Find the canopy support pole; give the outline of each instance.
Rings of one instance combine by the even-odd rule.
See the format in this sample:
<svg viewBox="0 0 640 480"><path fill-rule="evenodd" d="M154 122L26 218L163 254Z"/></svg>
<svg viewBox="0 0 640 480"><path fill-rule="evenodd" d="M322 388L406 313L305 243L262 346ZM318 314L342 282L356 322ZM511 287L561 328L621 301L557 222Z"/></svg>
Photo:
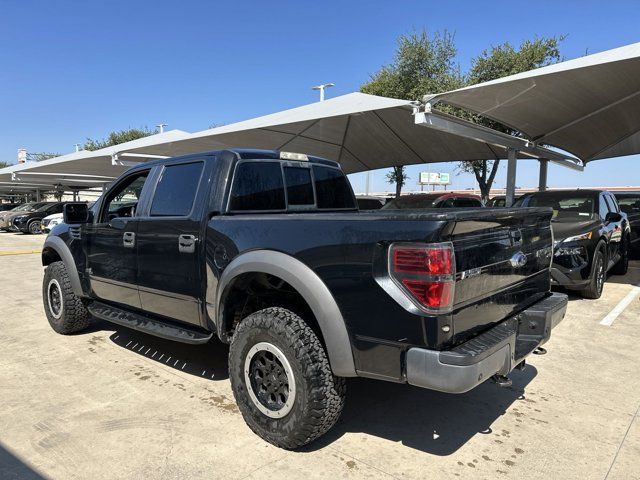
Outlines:
<svg viewBox="0 0 640 480"><path fill-rule="evenodd" d="M549 160L542 158L538 161L540 162L539 175L539 182L538 191L546 191L547 189L548 168Z"/></svg>
<svg viewBox="0 0 640 480"><path fill-rule="evenodd" d="M515 198L516 178L517 162L517 156L518 150L509 147L507 152L508 158L507 175L506 194L506 207L510 207L513 205Z"/></svg>
<svg viewBox="0 0 640 480"><path fill-rule="evenodd" d="M36 201L39 202L41 201L40 189L36 189Z"/></svg>

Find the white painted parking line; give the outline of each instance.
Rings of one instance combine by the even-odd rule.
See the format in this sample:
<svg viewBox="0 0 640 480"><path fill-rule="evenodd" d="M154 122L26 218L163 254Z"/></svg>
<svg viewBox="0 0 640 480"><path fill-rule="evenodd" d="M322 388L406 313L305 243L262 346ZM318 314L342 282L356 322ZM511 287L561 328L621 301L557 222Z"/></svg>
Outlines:
<svg viewBox="0 0 640 480"><path fill-rule="evenodd" d="M640 286L636 286L620 301L612 311L599 322L602 325L611 326L618 316L634 301L636 297L640 292Z"/></svg>

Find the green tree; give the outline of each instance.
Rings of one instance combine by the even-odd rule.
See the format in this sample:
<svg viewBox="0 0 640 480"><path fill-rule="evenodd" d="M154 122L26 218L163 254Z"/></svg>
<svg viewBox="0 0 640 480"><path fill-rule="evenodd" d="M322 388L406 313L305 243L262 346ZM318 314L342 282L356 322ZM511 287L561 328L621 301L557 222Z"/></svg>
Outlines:
<svg viewBox="0 0 640 480"><path fill-rule="evenodd" d="M159 132L150 130L146 127L141 128L131 128L123 130L111 132L105 139L97 140L88 138L83 147L86 150L92 151L119 144L145 137L158 133Z"/></svg>
<svg viewBox="0 0 640 480"><path fill-rule="evenodd" d="M454 35L446 31L430 36L425 30L423 32L400 36L392 64L384 66L360 87L362 92L377 95L408 100L418 100L428 94L439 93L552 64L561 60L559 46L564 37L541 38L523 41L517 49L507 42L484 51L477 57L473 59L469 71L463 75L456 60L457 52ZM460 162L459 170L474 174L480 187L483 198L487 199L500 164L499 160L487 160ZM519 135L519 133L480 116L467 113L438 103L436 108L512 135ZM400 194L403 185L407 178L403 167L395 167L387 176L389 183L396 183L396 195Z"/></svg>
<svg viewBox="0 0 640 480"><path fill-rule="evenodd" d="M392 63L384 66L376 73L371 76L370 80L362 85L360 90L364 93L401 99L415 100L430 92L442 92L458 88L465 85L458 66L455 62L457 52L453 35L446 31L442 33L435 33L432 37L425 30L421 32L402 36L398 39L396 52ZM396 197L401 194L401 190L408 178L404 166L396 166L387 175L388 182L396 185Z"/></svg>
<svg viewBox="0 0 640 480"><path fill-rule="evenodd" d="M5 168L11 165L10 163L4 161L0 161L0 169L3 168Z"/></svg>

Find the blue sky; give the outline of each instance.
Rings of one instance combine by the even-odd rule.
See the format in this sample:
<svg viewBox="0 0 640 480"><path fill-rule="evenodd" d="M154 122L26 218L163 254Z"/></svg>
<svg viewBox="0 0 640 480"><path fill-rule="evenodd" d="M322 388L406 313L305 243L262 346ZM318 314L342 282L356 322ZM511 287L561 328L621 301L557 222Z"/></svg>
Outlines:
<svg viewBox="0 0 640 480"><path fill-rule="evenodd" d="M214 124L229 123L313 102L318 96L310 87L321 82L335 82L328 97L356 91L380 66L391 61L398 35L425 28L430 32L447 29L455 33L462 70L486 47L508 41L518 45L525 38L567 34L561 50L567 59L640 41L640 12L637 1L587 1L489 2L467 1L448 2L412 1L391 2L331 1L214 2L210 1L111 1L107 2L0 0L0 160L15 161L17 148L65 153L87 138L102 138L113 130L167 123L169 127L198 132ZM552 165L549 178L552 186L640 185L639 157L591 163L582 175ZM519 162L518 186L537 185L537 162ZM415 189L419 170L456 172L453 164L409 167L408 189ZM388 190L383 171L372 174L372 190ZM470 175L452 175L454 187L463 188L475 185ZM356 190L364 189L364 175L351 176ZM502 166L496 184L504 187L506 166Z"/></svg>

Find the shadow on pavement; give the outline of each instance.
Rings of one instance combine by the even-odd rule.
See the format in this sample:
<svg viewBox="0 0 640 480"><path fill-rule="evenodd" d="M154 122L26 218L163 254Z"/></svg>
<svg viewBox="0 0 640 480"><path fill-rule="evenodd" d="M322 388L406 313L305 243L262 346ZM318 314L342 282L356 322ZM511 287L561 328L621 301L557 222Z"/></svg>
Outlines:
<svg viewBox="0 0 640 480"><path fill-rule="evenodd" d="M349 379L348 384L347 404L338 424L326 435L303 450L311 451L326 447L348 432L360 432L390 440L424 452L443 456L452 454L477 434L492 434L491 425L516 401L526 401L524 389L538 373L530 364L524 371L514 371L511 375L513 386L501 389L489 380L472 391L459 395L453 395L426 390L411 386L361 378ZM228 379L227 359L229 347L215 340L201 346L176 343L122 327L117 326L109 338L115 344L131 352L179 371L213 381ZM102 325L107 329L113 329L111 325ZM510 432L500 432L508 436Z"/></svg>
<svg viewBox="0 0 640 480"><path fill-rule="evenodd" d="M202 345L191 345L163 339L115 325L115 331L109 338L115 344L132 352L176 370L192 375L211 380L220 380L228 378L227 358L228 354L228 346L218 341L214 340Z"/></svg>
<svg viewBox="0 0 640 480"><path fill-rule="evenodd" d="M4 480L43 480L46 478L14 455L0 444L0 478Z"/></svg>
<svg viewBox="0 0 640 480"><path fill-rule="evenodd" d="M510 376L513 381L513 387L501 388L488 381L471 391L460 395L455 395L426 390L410 386L365 379L354 379L349 381L346 407L337 425L326 435L307 447L307 451L317 450L333 442L346 433L359 432L393 441L423 452L442 456L451 455L477 434L492 434L491 426L515 401L525 401L524 388L537 374L537 370L529 365L524 371L514 371ZM508 436L515 432L499 432Z"/></svg>

